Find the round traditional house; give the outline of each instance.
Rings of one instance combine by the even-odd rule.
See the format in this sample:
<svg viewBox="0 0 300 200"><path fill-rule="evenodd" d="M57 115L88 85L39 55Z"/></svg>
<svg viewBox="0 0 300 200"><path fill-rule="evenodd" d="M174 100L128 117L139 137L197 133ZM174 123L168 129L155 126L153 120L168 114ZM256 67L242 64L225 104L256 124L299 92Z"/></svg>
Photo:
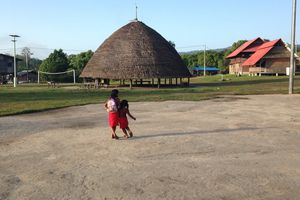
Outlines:
<svg viewBox="0 0 300 200"><path fill-rule="evenodd" d="M173 46L157 32L140 21L135 20L122 27L105 40L102 44L96 51L83 70L80 76L85 80L94 80L97 85L101 83L109 84L109 79L120 80L120 84L125 83L125 81L129 81L130 88L134 84L142 85L146 83L159 86L163 83L162 79L164 79L164 84L178 84L178 82L183 85L182 78L187 78L186 84L189 84L190 73L180 56Z"/></svg>

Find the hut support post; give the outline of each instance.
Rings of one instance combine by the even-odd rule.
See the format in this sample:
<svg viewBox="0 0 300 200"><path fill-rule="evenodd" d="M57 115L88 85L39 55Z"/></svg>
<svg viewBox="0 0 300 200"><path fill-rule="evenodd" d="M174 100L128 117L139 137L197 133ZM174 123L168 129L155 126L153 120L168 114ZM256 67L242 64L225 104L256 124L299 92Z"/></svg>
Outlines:
<svg viewBox="0 0 300 200"><path fill-rule="evenodd" d="M154 79L152 79L151 82L152 82L152 86L154 86Z"/></svg>
<svg viewBox="0 0 300 200"><path fill-rule="evenodd" d="M160 88L160 84L161 80L159 78L158 80L158 88Z"/></svg>
<svg viewBox="0 0 300 200"><path fill-rule="evenodd" d="M172 85L172 78L169 79L169 84Z"/></svg>
<svg viewBox="0 0 300 200"><path fill-rule="evenodd" d="M143 83L143 79L140 79L140 84L142 87Z"/></svg>
<svg viewBox="0 0 300 200"><path fill-rule="evenodd" d="M176 87L178 85L178 81L177 78L175 79Z"/></svg>
<svg viewBox="0 0 300 200"><path fill-rule="evenodd" d="M99 83L99 79L97 77L95 80L94 88L98 88Z"/></svg>
<svg viewBox="0 0 300 200"><path fill-rule="evenodd" d="M167 82L166 77L164 80L164 83L166 86Z"/></svg>
<svg viewBox="0 0 300 200"><path fill-rule="evenodd" d="M101 78L98 78L98 88L100 88L102 84L101 83L102 79L101 81Z"/></svg>
<svg viewBox="0 0 300 200"><path fill-rule="evenodd" d="M190 84L190 78L188 78L188 87Z"/></svg>
<svg viewBox="0 0 300 200"><path fill-rule="evenodd" d="M119 84L121 87L122 83L122 79L119 80Z"/></svg>
<svg viewBox="0 0 300 200"><path fill-rule="evenodd" d="M130 89L132 89L132 79L130 79L130 83L129 86L130 84Z"/></svg>
<svg viewBox="0 0 300 200"><path fill-rule="evenodd" d="M182 78L180 78L180 85L182 85Z"/></svg>

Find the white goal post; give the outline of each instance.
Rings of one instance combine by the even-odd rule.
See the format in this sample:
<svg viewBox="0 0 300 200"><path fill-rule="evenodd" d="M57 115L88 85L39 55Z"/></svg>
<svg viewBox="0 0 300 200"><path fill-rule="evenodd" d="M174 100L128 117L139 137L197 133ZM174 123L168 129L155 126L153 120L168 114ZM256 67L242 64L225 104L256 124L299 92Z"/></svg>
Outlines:
<svg viewBox="0 0 300 200"><path fill-rule="evenodd" d="M65 74L71 72L73 72L73 81L75 85L76 83L76 79L75 70L73 69L68 71L62 72L57 72L53 73L49 72L38 71L38 85L40 82L40 74L47 74L52 75Z"/></svg>

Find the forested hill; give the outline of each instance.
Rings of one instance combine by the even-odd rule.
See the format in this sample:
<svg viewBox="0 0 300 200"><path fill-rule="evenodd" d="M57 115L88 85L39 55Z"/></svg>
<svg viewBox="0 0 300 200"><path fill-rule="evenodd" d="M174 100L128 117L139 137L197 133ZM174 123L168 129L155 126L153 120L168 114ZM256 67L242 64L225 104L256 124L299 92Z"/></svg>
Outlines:
<svg viewBox="0 0 300 200"><path fill-rule="evenodd" d="M203 50L195 50L191 51L179 52L180 55L193 54L195 54L203 52ZM209 49L209 50L217 52L222 52L227 50L231 48L232 47L226 47L228 48L223 48L213 49Z"/></svg>
<svg viewBox="0 0 300 200"><path fill-rule="evenodd" d="M236 42L231 46L231 47L219 49L209 50L206 51L206 66L210 66L217 67L227 70L228 70L229 60L226 59L227 54L228 55L236 49L245 42L247 41L245 40L240 40ZM202 50L198 50L200 51L180 52L180 54L185 64L190 68L194 67L195 66L204 66L204 51Z"/></svg>

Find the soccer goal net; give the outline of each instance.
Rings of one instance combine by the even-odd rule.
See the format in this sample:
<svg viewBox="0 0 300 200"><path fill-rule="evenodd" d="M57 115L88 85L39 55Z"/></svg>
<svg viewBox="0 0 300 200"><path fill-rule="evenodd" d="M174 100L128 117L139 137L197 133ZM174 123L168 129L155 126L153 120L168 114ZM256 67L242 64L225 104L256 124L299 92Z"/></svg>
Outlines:
<svg viewBox="0 0 300 200"><path fill-rule="evenodd" d="M56 73L48 72L38 71L38 83L45 82L43 83L48 82L65 83L72 83L73 81L74 85L76 82L75 71L74 69L63 72L54 72Z"/></svg>

